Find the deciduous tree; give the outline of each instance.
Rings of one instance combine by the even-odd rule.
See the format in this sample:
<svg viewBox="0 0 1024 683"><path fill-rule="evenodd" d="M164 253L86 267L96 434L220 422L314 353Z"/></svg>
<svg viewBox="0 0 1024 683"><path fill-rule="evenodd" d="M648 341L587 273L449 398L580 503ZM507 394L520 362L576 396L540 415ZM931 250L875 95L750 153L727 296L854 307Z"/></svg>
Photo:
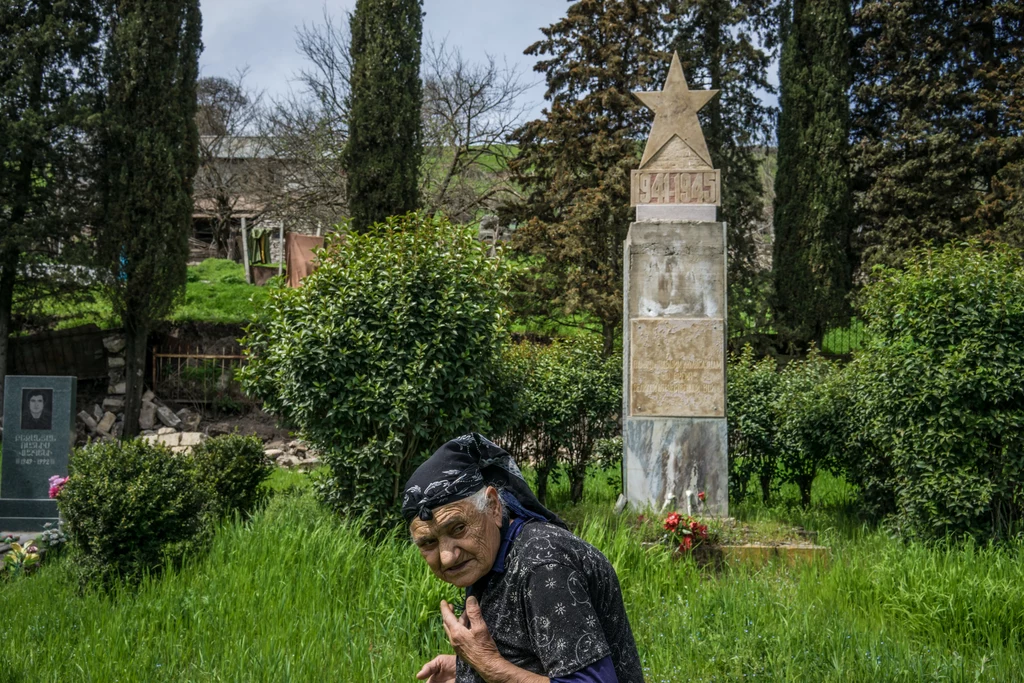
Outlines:
<svg viewBox="0 0 1024 683"><path fill-rule="evenodd" d="M244 213L253 223L257 223L267 205L263 198L275 185L269 159L271 147L268 138L258 134L262 117L262 94L247 88L245 83L246 71L242 70L232 79L206 76L197 82L197 123L199 130L199 169L195 178L194 199L199 208L212 217L214 246L218 257L238 260L238 222Z"/></svg>
<svg viewBox="0 0 1024 683"><path fill-rule="evenodd" d="M515 154L507 139L522 123L526 107L521 98L526 88L514 66L499 65L492 56L480 65L467 60L458 49L441 42L428 44L425 50L423 132L425 150L420 194L425 210L441 211L457 222L468 223L512 196L513 190L508 177L508 163Z"/></svg>

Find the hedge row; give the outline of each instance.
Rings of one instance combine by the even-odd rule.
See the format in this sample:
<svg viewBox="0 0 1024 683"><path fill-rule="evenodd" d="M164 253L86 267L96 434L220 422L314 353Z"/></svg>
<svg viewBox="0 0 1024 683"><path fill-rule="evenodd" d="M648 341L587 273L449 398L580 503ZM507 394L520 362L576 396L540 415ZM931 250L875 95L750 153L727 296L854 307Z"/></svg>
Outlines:
<svg viewBox="0 0 1024 683"><path fill-rule="evenodd" d="M858 485L865 513L882 519L903 536L926 539L953 537L1003 538L1021 530L1024 499L1024 254L1007 247L971 243L915 252L900 269L880 269L865 290L859 306L868 322L869 343L843 368L814 355L776 372L774 360L755 360L749 350L733 360L730 369L730 436L733 446L734 495L742 495L752 477L758 481L766 498L777 481L797 481L807 502L811 475L819 468L836 470Z"/></svg>

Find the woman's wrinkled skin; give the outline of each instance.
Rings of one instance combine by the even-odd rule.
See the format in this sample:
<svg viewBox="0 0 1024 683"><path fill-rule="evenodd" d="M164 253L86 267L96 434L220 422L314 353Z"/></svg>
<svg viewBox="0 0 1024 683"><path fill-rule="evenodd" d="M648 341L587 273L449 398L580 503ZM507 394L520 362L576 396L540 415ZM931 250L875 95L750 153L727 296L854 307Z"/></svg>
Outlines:
<svg viewBox="0 0 1024 683"><path fill-rule="evenodd" d="M427 521L416 519L410 525L411 538L435 576L441 580L461 588L469 587L489 572L495 561L501 540L502 510L497 490L490 486L487 490L487 508L480 511L471 500L467 499L437 508L433 512L433 518Z"/></svg>

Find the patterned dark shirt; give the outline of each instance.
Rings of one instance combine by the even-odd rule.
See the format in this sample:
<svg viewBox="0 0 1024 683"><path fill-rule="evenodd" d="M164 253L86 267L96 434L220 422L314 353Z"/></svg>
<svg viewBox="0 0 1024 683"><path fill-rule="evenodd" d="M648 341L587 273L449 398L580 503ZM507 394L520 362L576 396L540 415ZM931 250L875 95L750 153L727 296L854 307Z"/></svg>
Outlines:
<svg viewBox="0 0 1024 683"><path fill-rule="evenodd" d="M618 579L612 566L600 551L562 528L545 522L529 521L524 524L507 549L507 557L501 550L493 571L466 592L479 600L484 619L501 655L513 664L528 671L553 678L571 675L610 655L619 683L643 683L642 668L624 606ZM457 683L476 683L484 681L460 658L457 663Z"/></svg>

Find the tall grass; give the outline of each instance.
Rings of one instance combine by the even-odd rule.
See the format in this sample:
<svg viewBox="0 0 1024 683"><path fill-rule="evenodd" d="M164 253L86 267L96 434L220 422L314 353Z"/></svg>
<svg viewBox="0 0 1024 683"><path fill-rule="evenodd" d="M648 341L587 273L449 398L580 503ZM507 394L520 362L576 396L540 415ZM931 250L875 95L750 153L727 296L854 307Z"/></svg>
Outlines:
<svg viewBox="0 0 1024 683"><path fill-rule="evenodd" d="M0 586L0 681L411 681L421 663L448 650L436 608L440 599L454 597L456 591L434 579L407 540L392 532L372 542L319 508L300 478L281 476L274 483L284 491L249 523L226 523L209 546L197 547L185 568L116 595L79 594L68 561L52 563L35 576ZM699 570L688 560L677 560L665 548L641 546L631 526L605 512L616 488L595 474L583 505L590 510L577 532L603 550L617 570L649 681L916 681L1021 680L1024 667L1024 571L1021 545L1000 548L971 545L928 547L893 540L844 513L841 486L826 479L815 489L815 507L808 513L791 506L785 491L779 508L740 505L734 514L742 518L784 518L820 531L833 548L829 563L793 568L773 564L756 571L737 567L718 575ZM555 484L551 503L562 505L560 485Z"/></svg>

